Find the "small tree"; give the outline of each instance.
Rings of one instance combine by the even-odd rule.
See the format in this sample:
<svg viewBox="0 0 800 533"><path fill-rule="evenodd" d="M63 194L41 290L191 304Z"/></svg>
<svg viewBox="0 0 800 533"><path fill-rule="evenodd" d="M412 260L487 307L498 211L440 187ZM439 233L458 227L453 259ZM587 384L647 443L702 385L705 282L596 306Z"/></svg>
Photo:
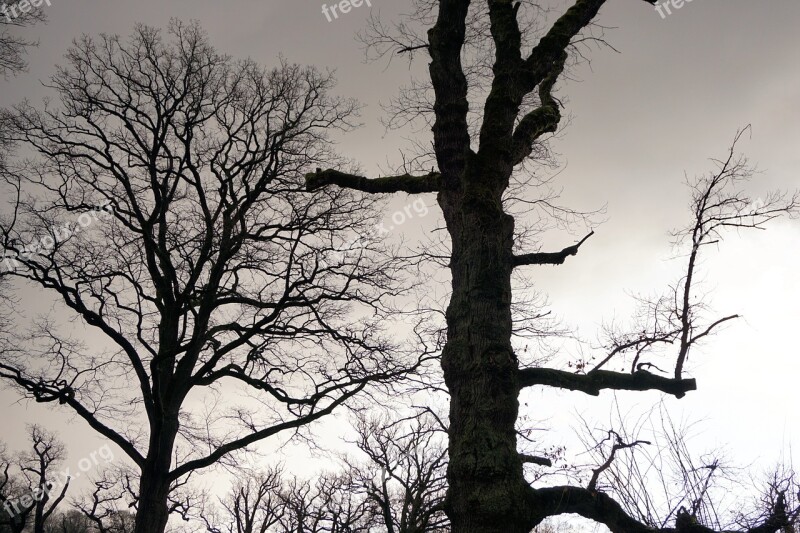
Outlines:
<svg viewBox="0 0 800 533"><path fill-rule="evenodd" d="M0 503L2 507L0 514L0 524L5 526L15 533L30 531L34 533L45 533L54 512L64 500L70 483L70 479L57 479L58 474L57 469L63 462L66 457L64 446L55 435L36 425L32 425L28 429L31 448L19 454L13 463L6 455L4 445L0 450ZM16 467L17 474L14 478L12 467Z"/></svg>
<svg viewBox="0 0 800 533"><path fill-rule="evenodd" d="M209 533L293 533L299 531L307 533L323 533L368 532L376 523L377 512L364 495L353 489L353 480L347 475L323 474L314 481L302 480L292 476L285 476L281 468L273 468L259 474L241 472L243 477L235 485L231 494L222 500L219 508L207 511L200 517Z"/></svg>
<svg viewBox="0 0 800 533"><path fill-rule="evenodd" d="M19 35L19 29L32 26L47 20L43 5L36 7L27 2L24 10L19 6L24 2L21 0L11 0L0 5L0 76L6 77L10 74L14 75L26 69L25 51L37 43Z"/></svg>
<svg viewBox="0 0 800 533"><path fill-rule="evenodd" d="M391 422L381 418L373 419L361 417L357 425L358 436L357 446L368 458L367 463L347 460L348 471L353 480L353 490L366 495L376 508L379 521L388 533L449 532L449 525L443 506L446 489L446 429L431 411L409 419L402 419Z"/></svg>

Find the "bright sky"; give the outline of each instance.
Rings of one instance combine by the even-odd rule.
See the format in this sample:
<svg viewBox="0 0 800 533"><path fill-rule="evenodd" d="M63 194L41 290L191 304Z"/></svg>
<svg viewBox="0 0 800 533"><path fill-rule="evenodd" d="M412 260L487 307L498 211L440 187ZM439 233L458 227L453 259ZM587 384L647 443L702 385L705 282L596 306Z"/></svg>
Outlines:
<svg viewBox="0 0 800 533"><path fill-rule="evenodd" d="M672 261L667 231L686 222L687 189L683 186L684 172L691 177L711 169L709 158L723 155L737 129L752 123L752 135L739 146L763 172L751 184L754 199L771 189L800 187L800 71L797 67L800 54L800 4L795 0L706 0L689 3L664 19L642 0L609 0L599 21L610 28L605 37L621 54L606 49L593 51L591 65L584 65L559 89L572 120L554 145L566 167L558 181L564 188L564 203L587 210L607 205L607 221L566 266L529 272L548 293L555 312L591 340L600 321L631 312L627 291L649 293L674 280L676 262ZM738 313L745 317L722 331L693 356L690 371L698 380L699 390L669 405L692 419L707 419L698 445L726 444L740 462L769 466L794 443L800 443L800 411L796 410L800 351L795 329L800 319L800 224L776 223L768 231L731 237L704 260L705 288L713 292L714 309L723 315ZM0 106L10 105L26 97L38 102L46 92L38 81L48 78L72 39L82 33L129 33L136 21L164 27L171 16L201 21L216 47L236 57L250 57L269 66L281 54L291 61L336 68L340 94L356 97L366 105L362 128L341 140L341 153L360 162L366 171L375 172L388 161L396 162L403 134L383 132L379 102L386 102L409 77L406 62L367 64L353 34L363 27L370 8L363 6L328 23L319 0L238 0L224 3L207 0L104 0L52 0L48 24L29 31L41 44L30 53L30 71L0 83ZM100 445L85 426L42 408L17 404L13 393L0 390L0 439L20 447L25 424L36 421L61 431L75 461ZM575 425L575 412L589 413L604 425L612 396L606 393L598 400L572 393L532 391L528 397L534 418L550 418L557 429ZM372 0L373 9L390 18L407 9L408 1ZM619 401L646 407L656 402L658 395L622 394ZM571 242L551 242L548 247L560 249ZM407 237L415 237L415 228L404 226ZM567 3L550 0L553 7Z"/></svg>

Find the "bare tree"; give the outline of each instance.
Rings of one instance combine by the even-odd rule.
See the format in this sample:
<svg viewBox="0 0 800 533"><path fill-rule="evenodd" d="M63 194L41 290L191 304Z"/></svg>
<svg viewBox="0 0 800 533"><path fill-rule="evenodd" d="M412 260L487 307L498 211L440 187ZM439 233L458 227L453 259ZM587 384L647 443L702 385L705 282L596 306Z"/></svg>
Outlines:
<svg viewBox="0 0 800 533"><path fill-rule="evenodd" d="M446 429L439 418L429 411L418 416L391 421L381 418L369 418L362 416L357 425L358 437L357 446L369 458L365 464L349 459L346 463L354 483L353 490L364 495L375 504L381 524L388 533L444 532L449 530L449 524L444 513L443 502L446 490Z"/></svg>
<svg viewBox="0 0 800 533"><path fill-rule="evenodd" d="M352 490L353 482L348 475L325 474L318 477L316 481L302 480L293 476L286 476L281 468L272 468L260 474L241 472L243 479L236 483L231 494L221 502L221 507L215 510L209 510L201 518L208 533L293 533L301 531L305 533L367 533L376 523L376 512L370 501L357 491Z"/></svg>
<svg viewBox="0 0 800 533"><path fill-rule="evenodd" d="M29 531L33 533L44 533L54 512L64 500L70 483L70 479L59 479L57 470L66 458L64 446L54 434L35 424L28 428L30 449L19 454L13 462L4 453L0 453L0 467L2 474L0 481L0 504L2 508L0 515L0 525L5 525L14 533ZM11 470L14 462L18 473L15 480Z"/></svg>
<svg viewBox="0 0 800 533"><path fill-rule="evenodd" d="M15 75L25 70L27 66L25 55L28 48L35 46L37 42L25 37L21 33L24 29L46 21L45 5L33 6L28 2L24 2L24 11L22 8L23 0L11 0L0 5L0 76L6 78L10 75ZM4 109L0 109L0 173L3 173L10 142L7 127L8 116Z"/></svg>
<svg viewBox="0 0 800 533"><path fill-rule="evenodd" d="M93 487L91 491L74 501L73 505L91 530L101 533L132 533L135 525L135 514L128 510L131 505L129 501L135 502L138 498L135 486L136 473L129 468L123 466L106 468L97 478L93 479ZM170 495L169 502L171 510L177 495L174 490Z"/></svg>
<svg viewBox="0 0 800 533"><path fill-rule="evenodd" d="M5 76L16 74L24 70L27 65L25 58L25 53L28 48L36 45L36 41L25 38L19 34L19 29L33 26L46 20L45 7L40 1L38 6L31 5L31 3L20 0L11 0L3 3L0 9L0 76Z"/></svg>
<svg viewBox="0 0 800 533"><path fill-rule="evenodd" d="M454 532L527 532L550 516L573 512L604 524L615 532L635 533L653 530L628 514L609 494L579 486L533 487L525 479L517 443L518 395L524 387L549 386L599 395L601 390L659 391L679 397L696 388L696 381L685 375L685 364L692 348L732 316L704 322L691 296L698 254L728 228L760 227L773 217L796 209L796 199L776 196L772 205L746 209L751 203L738 189L723 187L744 177L735 158L721 161L720 171L697 185L695 222L685 237L692 243L686 277L672 292L681 297L662 311L655 332L619 335L597 369L523 368L513 348L512 275L529 266L558 265L577 253L586 239L555 252L520 250L515 227L517 216L508 211L505 200L528 162L537 162L546 139L560 127L562 106L553 91L571 62L580 58L587 44L604 42L594 22L605 0L577 0L548 27L542 27L539 7L528 1L416 0L411 16L393 30L378 26L365 40L382 53L428 53L430 82L412 86L398 110L431 124L436 169L370 178L335 168L308 174L307 187L312 193L332 185L372 193L436 194L450 240L449 266L453 288L446 314L447 341L442 354L443 375L450 394L448 492L444 505ZM677 342L679 352L669 355L675 372L669 377L654 372L654 363L643 355L647 347L661 347ZM754 531L777 531L789 522L780 500ZM631 372L615 372L602 367L608 360L633 353ZM699 526L676 521L678 531L700 531Z"/></svg>
<svg viewBox="0 0 800 533"><path fill-rule="evenodd" d="M699 531L728 531L757 529L768 522L776 509L785 509L787 523L781 531L791 530L800 515L800 487L792 471L783 467L777 468L764 479L757 480L748 476L744 469L736 467L720 448L696 454L691 443L696 424L676 423L662 403L644 414L633 425L616 409L612 424L620 429L605 430L599 437L585 419L582 439L599 465L593 469L587 488L611 493L629 515L656 531L668 528L670 523L691 524Z"/></svg>
<svg viewBox="0 0 800 533"><path fill-rule="evenodd" d="M370 502L361 495L351 490L352 485L349 475L324 474L314 482L301 480L294 478L287 482L282 492L283 507L285 511L279 519L279 530L288 533L296 531L303 531L307 533L367 533L375 524L375 514Z"/></svg>
<svg viewBox="0 0 800 533"><path fill-rule="evenodd" d="M248 475L238 481L234 486L230 495L221 501L221 508L215 511L208 510L208 514L203 513L201 517L209 533L265 533L273 531L285 512L281 495L284 480L282 469L274 468L259 474Z"/></svg>
<svg viewBox="0 0 800 533"><path fill-rule="evenodd" d="M81 512L77 510L69 510L71 511L54 516L47 528L47 533L93 533L91 524Z"/></svg>
<svg viewBox="0 0 800 533"><path fill-rule="evenodd" d="M75 509L70 511L53 516L45 530L45 533L132 533L134 527L135 517L132 513L124 511L112 513L108 518L107 522L100 526L88 517L80 510Z"/></svg>
<svg viewBox="0 0 800 533"><path fill-rule="evenodd" d="M443 444L443 430L434 419L426 416L389 422L383 418L369 419L362 415L356 424L359 438L356 444L366 456L366 461L349 457L344 460L344 472L321 475L315 482L287 476L277 467L256 476L243 471L232 492L215 512L209 511L201 517L209 533L261 533L276 531L289 533L300 530L311 532L364 531L375 526L390 533L447 532L447 520L441 505L445 491L446 448Z"/></svg>
<svg viewBox="0 0 800 533"><path fill-rule="evenodd" d="M402 291L400 265L373 230L379 205L371 198L341 191L303 192L303 175L313 167L338 161L329 153L328 133L350 127L357 108L354 102L329 96L334 80L330 74L285 63L268 71L249 61L236 62L217 53L197 26L172 22L167 42L160 31L139 25L129 41L113 36L78 39L50 84L63 104L60 108L19 105L13 118L14 139L39 155L38 161L15 165L7 182L13 204L2 222L2 243L14 267L3 275L42 290L103 341L88 346L57 319L39 319L29 332L19 323L14 347L0 355L0 375L35 401L64 406L121 449L140 473L135 493L136 533L158 533L166 527L170 510L184 515L192 501L170 501L170 495L187 484L187 475L226 460L268 436L295 433L373 385L393 383L428 355L406 354L382 335L391 299Z"/></svg>

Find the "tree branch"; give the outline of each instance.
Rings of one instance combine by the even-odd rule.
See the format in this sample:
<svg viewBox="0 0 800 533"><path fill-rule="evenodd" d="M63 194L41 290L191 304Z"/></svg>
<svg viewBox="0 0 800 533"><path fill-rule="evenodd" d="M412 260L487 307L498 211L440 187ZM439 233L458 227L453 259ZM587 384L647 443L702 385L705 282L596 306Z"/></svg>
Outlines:
<svg viewBox="0 0 800 533"><path fill-rule="evenodd" d="M314 191L328 185L336 185L340 187L370 193L384 193L405 192L411 194L415 194L431 192L438 192L440 188L441 176L439 172L432 172L423 176L413 176L408 174L371 179L361 176L345 173L330 169L323 171L318 168L316 173L310 173L306 175L306 187L308 191Z"/></svg>
<svg viewBox="0 0 800 533"><path fill-rule="evenodd" d="M552 89L563 71L568 55L565 50L558 59L553 62L552 69L539 86L540 106L525 115L520 121L513 134L512 149L513 164L517 165L523 161L531 154L535 141L546 133L554 133L561 120L561 115L558 102L552 95Z"/></svg>
<svg viewBox="0 0 800 533"><path fill-rule="evenodd" d="M564 263L567 257L576 255L581 245L592 236L595 234L593 230L579 242L558 252L540 252L514 256L513 261L513 266L536 265L559 265Z"/></svg>
<svg viewBox="0 0 800 533"><path fill-rule="evenodd" d="M542 466L552 467L552 460L548 458L544 457L534 456L526 454L519 454L521 459L524 464L534 464Z"/></svg>
<svg viewBox="0 0 800 533"><path fill-rule="evenodd" d="M637 391L658 390L681 399L689 391L696 390L696 379L678 379L667 378L653 374L645 370L638 370L633 373L621 373L603 370L594 370L586 374L577 374L561 370L546 368L528 368L519 370L519 378L520 388L538 385L542 385L583 392L597 397L603 389Z"/></svg>
<svg viewBox="0 0 800 533"><path fill-rule="evenodd" d="M605 525L614 533L654 533L656 530L645 525L629 516L620 504L607 495L601 492L594 492L580 487L562 486L542 488L533 491L533 507L541 518L537 518L534 525L539 524L544 517L565 514L577 514Z"/></svg>
<svg viewBox="0 0 800 533"><path fill-rule="evenodd" d="M608 437L599 443L598 446L615 436L616 443L612 447L610 454L604 463L597 468L592 470L593 474L587 487L589 491L595 491L596 489L599 476L612 465L618 451L634 447L643 444L651 444L649 441L639 440L629 443L625 443L617 432L610 431Z"/></svg>
<svg viewBox="0 0 800 533"><path fill-rule="evenodd" d="M713 530L697 523L696 519L686 512L678 514L675 528L657 528L651 527L629 516L620 504L607 494L573 486L559 486L531 490L531 504L535 511L533 526L538 525L545 517L563 514L577 514L589 519L606 525L612 533L717 533ZM778 533L788 526L792 525L792 519L787 515L785 497L779 497L770 514L761 525L738 531L724 531L719 533Z"/></svg>

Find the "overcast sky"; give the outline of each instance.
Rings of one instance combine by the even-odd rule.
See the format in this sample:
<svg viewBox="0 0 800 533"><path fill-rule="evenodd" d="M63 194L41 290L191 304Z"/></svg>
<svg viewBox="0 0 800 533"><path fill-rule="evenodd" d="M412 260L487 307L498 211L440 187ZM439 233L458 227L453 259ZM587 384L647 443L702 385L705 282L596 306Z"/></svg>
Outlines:
<svg viewBox="0 0 800 533"><path fill-rule="evenodd" d="M591 339L601 320L631 312L627 292L653 292L672 280L678 263L671 262L668 231L686 222L687 189L683 185L684 175L696 175L711 169L710 157L723 155L737 129L752 123L752 134L739 146L762 171L750 187L755 198L771 189L800 187L800 1L705 0L688 3L664 19L642 0L610 0L598 20L610 28L605 37L621 54L608 49L593 51L591 63L576 70L576 80L559 85L572 121L554 145L565 167L559 178L566 203L582 210L607 206L607 221L568 265L531 272L540 288L548 292L555 312ZM703 263L705 283L721 316L740 312L745 318L728 327L692 357L691 372L699 380L699 391L669 405L695 419L706 418L700 445L723 443L744 463L768 464L800 440L798 397L800 298L800 224L779 221L766 232L731 237ZM250 57L265 65L275 64L280 54L293 62L336 68L340 82L336 92L359 99L364 104L363 127L342 139L340 150L370 173L397 157L403 135L383 132L379 103L387 101L409 77L406 63L365 63L354 33L363 28L370 9L362 6L328 23L319 0L175 0L124 2L117 0L52 0L48 24L28 31L41 42L29 55L30 71L0 83L0 106L10 105L26 97L37 102L47 93L38 81L48 78L73 38L82 33L128 33L138 21L164 28L170 17L199 20L219 49L235 57ZM78 435L89 430L76 421L68 432L64 417L33 406L18 405L12 392L1 391L0 438L18 447L25 423L40 421L61 430L75 458L99 442ZM557 428L574 424L574 412L602 413L612 396L589 400L569 392L527 394L536 418L552 417ZM408 7L407 1L372 0L372 8L391 18ZM653 405L659 395L621 396L623 402ZM571 242L551 242L547 247L559 248Z"/></svg>

